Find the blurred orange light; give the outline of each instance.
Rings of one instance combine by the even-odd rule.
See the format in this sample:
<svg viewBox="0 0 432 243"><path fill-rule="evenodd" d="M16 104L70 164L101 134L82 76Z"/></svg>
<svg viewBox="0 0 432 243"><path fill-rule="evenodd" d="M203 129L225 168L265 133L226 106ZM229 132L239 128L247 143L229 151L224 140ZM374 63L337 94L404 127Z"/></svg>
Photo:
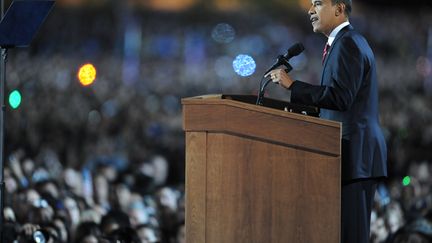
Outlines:
<svg viewBox="0 0 432 243"><path fill-rule="evenodd" d="M242 5L239 0L214 0L214 5L215 5L217 9L222 10L230 11L231 10L236 10L241 9Z"/></svg>
<svg viewBox="0 0 432 243"><path fill-rule="evenodd" d="M91 64L86 64L82 66L81 66L78 72L78 75L77 75L80 82L83 86L87 86L92 84L96 78L96 68Z"/></svg>
<svg viewBox="0 0 432 243"><path fill-rule="evenodd" d="M309 10L311 6L311 1L309 0L299 0L299 5L305 10Z"/></svg>
<svg viewBox="0 0 432 243"><path fill-rule="evenodd" d="M165 11L179 11L186 10L191 7L197 4L197 0L162 0L164 1L158 0L141 0L144 5L151 8L151 9Z"/></svg>

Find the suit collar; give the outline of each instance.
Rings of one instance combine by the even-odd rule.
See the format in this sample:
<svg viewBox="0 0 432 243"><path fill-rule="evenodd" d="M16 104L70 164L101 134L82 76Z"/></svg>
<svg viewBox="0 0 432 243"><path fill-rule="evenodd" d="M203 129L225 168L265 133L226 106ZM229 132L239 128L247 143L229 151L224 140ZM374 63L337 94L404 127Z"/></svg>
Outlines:
<svg viewBox="0 0 432 243"><path fill-rule="evenodd" d="M328 42L327 40L328 45L330 45L331 46L337 35L343 28L349 25L350 25L349 21L346 21L342 23L332 30L328 37Z"/></svg>
<svg viewBox="0 0 432 243"><path fill-rule="evenodd" d="M352 24L351 26L350 24L346 26L341 29L337 34L331 46L332 48L333 46L333 45L342 35L343 37L344 32L345 34L346 32L354 29L352 26Z"/></svg>
<svg viewBox="0 0 432 243"><path fill-rule="evenodd" d="M325 68L327 61L332 52L332 50L337 42L345 33L354 29L351 25L346 25L348 26L343 27L337 34L334 40L333 41L332 45L331 45L327 55L324 61L324 63L323 67Z"/></svg>
<svg viewBox="0 0 432 243"><path fill-rule="evenodd" d="M337 43L340 38L347 32L355 29L350 25L346 25L348 26L343 27L337 34L332 44L324 61L323 68L323 70L321 80L321 86L322 84L324 72L325 69L329 58L332 53L332 51L334 47Z"/></svg>

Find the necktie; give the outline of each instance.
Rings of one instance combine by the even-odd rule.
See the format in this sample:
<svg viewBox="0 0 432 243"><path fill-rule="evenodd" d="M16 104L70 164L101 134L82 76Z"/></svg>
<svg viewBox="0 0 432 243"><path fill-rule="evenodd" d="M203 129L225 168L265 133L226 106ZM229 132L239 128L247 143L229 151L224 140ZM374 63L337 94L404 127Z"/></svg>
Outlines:
<svg viewBox="0 0 432 243"><path fill-rule="evenodd" d="M322 62L323 65L324 63L324 61L328 53L330 47L331 46L327 43L323 51Z"/></svg>

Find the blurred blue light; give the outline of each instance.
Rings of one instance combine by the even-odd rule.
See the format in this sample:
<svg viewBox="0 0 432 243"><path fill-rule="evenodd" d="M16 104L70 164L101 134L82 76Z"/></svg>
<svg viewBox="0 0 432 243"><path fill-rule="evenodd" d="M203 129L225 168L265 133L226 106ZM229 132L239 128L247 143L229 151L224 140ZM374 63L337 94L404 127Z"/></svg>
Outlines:
<svg viewBox="0 0 432 243"><path fill-rule="evenodd" d="M230 25L226 23L220 23L215 26L212 31L212 37L216 42L225 44L229 43L233 41L235 37L235 32L234 28Z"/></svg>
<svg viewBox="0 0 432 243"><path fill-rule="evenodd" d="M160 103L159 98L155 95L148 95L145 100L144 105L144 106L149 113L151 114L155 114L159 112L161 104L160 106Z"/></svg>
<svg viewBox="0 0 432 243"><path fill-rule="evenodd" d="M166 113L173 115L179 112L181 109L180 105L181 105L180 99L172 95L166 95L163 99L163 108Z"/></svg>
<svg viewBox="0 0 432 243"><path fill-rule="evenodd" d="M288 45L288 43L291 43L295 41L294 32L296 32L284 25L279 25L275 24L277 25L272 25L266 26L265 30L264 31L267 38L269 38L271 42L275 44L279 44L284 46L283 50L286 51L287 50L284 45ZM289 46L285 46L287 47L289 47Z"/></svg>
<svg viewBox="0 0 432 243"><path fill-rule="evenodd" d="M203 36L199 33L190 31L186 34L185 39L184 50L184 54L186 65L187 68L192 65L201 65L205 62L206 56L206 41Z"/></svg>
<svg viewBox="0 0 432 243"><path fill-rule="evenodd" d="M116 101L112 100L107 100L109 101L104 102L102 106L102 113L106 116L111 118L115 116L117 114L118 110L118 106Z"/></svg>
<svg viewBox="0 0 432 243"><path fill-rule="evenodd" d="M139 80L140 60L140 51L142 47L142 34L141 29L139 25L133 18L127 20L124 36L124 52L122 74L122 78L123 82L127 85L131 85L135 83Z"/></svg>
<svg viewBox="0 0 432 243"><path fill-rule="evenodd" d="M239 52L248 53L253 54L251 55L257 56L262 55L267 45L262 37L258 35L249 35L240 39L238 48Z"/></svg>
<svg viewBox="0 0 432 243"><path fill-rule="evenodd" d="M146 133L147 137L152 138L160 138L163 134L164 133L163 128L161 124L156 122L153 122L149 124L149 125L146 129Z"/></svg>
<svg viewBox="0 0 432 243"><path fill-rule="evenodd" d="M256 67L256 64L254 60L251 56L242 54L241 54L237 56L233 62L233 66L234 70L238 75L243 76L243 77L252 75L255 71Z"/></svg>
<svg viewBox="0 0 432 243"><path fill-rule="evenodd" d="M176 36L172 35L162 35L157 37L153 40L155 42L153 43L154 53L159 56L158 57L162 58L167 59L174 57L178 54L180 48L178 42L179 44L179 41Z"/></svg>

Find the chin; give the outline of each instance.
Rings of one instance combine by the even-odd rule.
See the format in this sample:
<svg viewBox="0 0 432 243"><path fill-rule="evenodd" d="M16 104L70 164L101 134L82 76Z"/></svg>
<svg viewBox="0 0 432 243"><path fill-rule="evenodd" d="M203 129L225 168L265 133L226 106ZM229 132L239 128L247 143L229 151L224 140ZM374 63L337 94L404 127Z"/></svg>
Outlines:
<svg viewBox="0 0 432 243"><path fill-rule="evenodd" d="M315 31L315 33L318 32L319 32L319 25L315 24L315 26L313 23L312 28L314 33Z"/></svg>

